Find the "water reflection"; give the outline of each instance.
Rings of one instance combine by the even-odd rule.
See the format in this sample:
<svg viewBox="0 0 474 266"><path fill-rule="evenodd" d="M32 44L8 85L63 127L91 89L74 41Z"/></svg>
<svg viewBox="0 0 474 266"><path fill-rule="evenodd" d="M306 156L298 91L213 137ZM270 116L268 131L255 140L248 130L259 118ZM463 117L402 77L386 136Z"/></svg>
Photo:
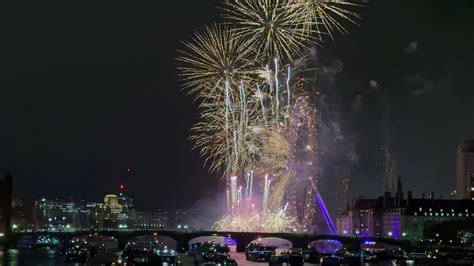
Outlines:
<svg viewBox="0 0 474 266"><path fill-rule="evenodd" d="M15 266L30 265L47 266L66 265L62 256L61 253L54 249L28 250L23 250L11 249L6 252L0 252L0 266ZM69 265L75 265L73 264L66 264Z"/></svg>

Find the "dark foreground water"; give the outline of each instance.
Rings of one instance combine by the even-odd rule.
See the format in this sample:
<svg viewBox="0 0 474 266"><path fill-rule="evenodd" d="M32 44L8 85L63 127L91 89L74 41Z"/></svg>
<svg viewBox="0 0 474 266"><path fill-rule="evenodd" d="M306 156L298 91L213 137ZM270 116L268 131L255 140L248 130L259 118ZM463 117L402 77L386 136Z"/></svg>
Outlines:
<svg viewBox="0 0 474 266"><path fill-rule="evenodd" d="M18 266L16 265L24 266L22 265L29 266L46 266L69 265L84 265L80 263L65 263L65 257L58 251L52 249L50 250L45 249L41 250L14 250L16 249L5 252L0 252L0 257L1 259L0 266ZM86 265L110 265L115 258L116 254L102 254L94 258L92 258Z"/></svg>
<svg viewBox="0 0 474 266"><path fill-rule="evenodd" d="M0 266L14 266L18 265L23 266L46 266L79 265L89 265L93 266L98 265L110 265L118 255L114 253L106 254L99 254L96 258L92 258L87 264L77 263L66 263L65 258L61 253L55 250L45 250L10 250L7 252L0 252ZM232 253L231 257L235 259L239 266L262 266L269 265L266 263L257 263L246 261L244 253ZM188 266L194 265L192 258L186 255L180 255L179 258L181 265ZM389 266L396 265L389 262L377 264L375 265ZM371 264L360 264L365 266L369 266ZM308 266L312 264L304 264Z"/></svg>

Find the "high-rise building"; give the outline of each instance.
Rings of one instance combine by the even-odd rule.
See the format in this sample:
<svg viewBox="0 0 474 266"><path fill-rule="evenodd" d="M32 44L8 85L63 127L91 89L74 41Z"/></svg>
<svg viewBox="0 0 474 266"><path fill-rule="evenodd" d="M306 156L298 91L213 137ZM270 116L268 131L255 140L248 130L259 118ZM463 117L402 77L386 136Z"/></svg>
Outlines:
<svg viewBox="0 0 474 266"><path fill-rule="evenodd" d="M456 191L455 191L457 199L470 199L474 200L474 140L469 140L458 146L457 150L456 159Z"/></svg>
<svg viewBox="0 0 474 266"><path fill-rule="evenodd" d="M4 247L9 244L10 239L11 227L11 215L12 193L12 179L11 175L7 173L4 178L5 179L0 180L0 246Z"/></svg>

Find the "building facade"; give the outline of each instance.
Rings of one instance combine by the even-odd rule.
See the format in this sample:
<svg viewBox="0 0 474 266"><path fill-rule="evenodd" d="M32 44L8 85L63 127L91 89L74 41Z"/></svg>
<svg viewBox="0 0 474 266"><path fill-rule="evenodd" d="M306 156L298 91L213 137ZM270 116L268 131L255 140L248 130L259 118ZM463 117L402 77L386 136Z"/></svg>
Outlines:
<svg viewBox="0 0 474 266"><path fill-rule="evenodd" d="M139 230L148 231L159 230L163 230L166 228L168 216L167 218L167 211L139 212L137 210L136 214L135 225L135 229Z"/></svg>
<svg viewBox="0 0 474 266"><path fill-rule="evenodd" d="M35 229L35 225L33 217L33 208L30 206L24 206L22 200L16 198L12 198L12 207L11 226L12 232L30 232Z"/></svg>
<svg viewBox="0 0 474 266"><path fill-rule="evenodd" d="M35 221L36 229L42 231L66 231L87 230L89 227L89 218L90 212L82 204L75 202L72 198L68 199L58 199L60 198L52 199L42 198L34 202L33 216Z"/></svg>
<svg viewBox="0 0 474 266"><path fill-rule="evenodd" d="M458 146L456 156L456 189L455 191L457 199L469 199L474 200L474 140L470 140L472 141L467 141L462 144Z"/></svg>
<svg viewBox="0 0 474 266"><path fill-rule="evenodd" d="M91 225L93 229L102 230L125 230L132 229L134 224L135 216L132 199L126 197L121 194L118 196L114 194L105 195L103 202L95 203L90 203L86 206L91 210Z"/></svg>
<svg viewBox="0 0 474 266"><path fill-rule="evenodd" d="M11 220L12 190L12 176L7 173L3 179L0 179L0 245L2 250L10 243L11 227Z"/></svg>
<svg viewBox="0 0 474 266"><path fill-rule="evenodd" d="M423 234L426 226L446 221L459 220L474 219L474 201L469 199L459 200L436 199L433 191L429 198L413 198L412 194L409 190L405 199L401 188L393 197L390 192L386 192L385 195L376 199L367 199L360 197L352 200L346 207L337 219L338 233L342 235L349 235L361 237L379 237L415 239L419 239L423 238Z"/></svg>

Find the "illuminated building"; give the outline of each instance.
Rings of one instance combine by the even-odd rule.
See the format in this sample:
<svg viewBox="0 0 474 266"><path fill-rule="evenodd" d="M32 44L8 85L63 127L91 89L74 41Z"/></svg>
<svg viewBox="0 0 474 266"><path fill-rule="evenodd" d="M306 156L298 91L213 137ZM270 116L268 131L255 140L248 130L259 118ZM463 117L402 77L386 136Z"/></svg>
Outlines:
<svg viewBox="0 0 474 266"><path fill-rule="evenodd" d="M33 213L37 230L54 231L71 231L88 229L89 225L88 221L89 211L85 208L71 199L55 199L51 200L44 197L39 200L35 201Z"/></svg>
<svg viewBox="0 0 474 266"><path fill-rule="evenodd" d="M461 199L470 199L474 200L474 140L470 140L472 141L467 141L462 144L458 146L456 156L456 191L455 189L456 198Z"/></svg>
<svg viewBox="0 0 474 266"><path fill-rule="evenodd" d="M12 177L10 174L6 174L3 180L0 180L0 242L1 250L5 249L5 246L9 244L11 231L11 215L12 193Z"/></svg>
<svg viewBox="0 0 474 266"><path fill-rule="evenodd" d="M129 228L133 226L133 220L134 222L136 216L135 211L133 204L133 199L130 198L123 195L123 193L119 193L119 195L118 199L119 203L122 207L122 210L120 214L119 213L117 219L120 226L121 223L123 229L124 228Z"/></svg>
<svg viewBox="0 0 474 266"><path fill-rule="evenodd" d="M376 199L365 199L361 197L354 199L348 204L343 212L339 216L337 220L338 233L342 235L349 235L363 237L380 237L418 239L423 238L423 234L425 227L430 226L434 224L452 220L465 220L474 218L474 202L471 200L457 200L435 199L434 191L429 198L413 198L411 190L405 199L401 190L401 182L399 181L399 188L394 197L390 192L386 192L385 195Z"/></svg>
<svg viewBox="0 0 474 266"><path fill-rule="evenodd" d="M135 229L140 230L146 231L161 230L165 229L167 224L167 213L166 211L144 212L138 212L137 210L136 214L135 225Z"/></svg>
<svg viewBox="0 0 474 266"><path fill-rule="evenodd" d="M129 198L124 196L121 192L120 195L111 194L105 195L103 203L90 203L86 206L91 210L92 227L96 229L103 230L121 230L130 229L133 225L133 221L135 217L133 206L133 200Z"/></svg>

